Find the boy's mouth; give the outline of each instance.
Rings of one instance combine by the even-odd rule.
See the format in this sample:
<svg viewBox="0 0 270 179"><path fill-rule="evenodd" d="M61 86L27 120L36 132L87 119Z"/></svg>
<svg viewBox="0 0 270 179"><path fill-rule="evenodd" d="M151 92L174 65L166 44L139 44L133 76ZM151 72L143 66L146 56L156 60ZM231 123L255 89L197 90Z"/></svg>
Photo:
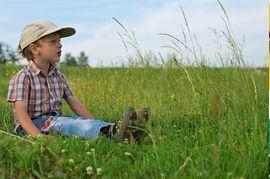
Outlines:
<svg viewBox="0 0 270 179"><path fill-rule="evenodd" d="M59 51L58 54L59 58L61 55L61 51Z"/></svg>

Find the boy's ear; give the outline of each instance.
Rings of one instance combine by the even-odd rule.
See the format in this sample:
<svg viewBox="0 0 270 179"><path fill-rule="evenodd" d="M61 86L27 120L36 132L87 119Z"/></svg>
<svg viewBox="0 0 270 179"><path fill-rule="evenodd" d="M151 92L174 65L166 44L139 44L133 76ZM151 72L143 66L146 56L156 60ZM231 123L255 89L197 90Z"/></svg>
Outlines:
<svg viewBox="0 0 270 179"><path fill-rule="evenodd" d="M29 48L33 55L38 55L39 53L37 46L38 45L32 44L31 45L30 43Z"/></svg>

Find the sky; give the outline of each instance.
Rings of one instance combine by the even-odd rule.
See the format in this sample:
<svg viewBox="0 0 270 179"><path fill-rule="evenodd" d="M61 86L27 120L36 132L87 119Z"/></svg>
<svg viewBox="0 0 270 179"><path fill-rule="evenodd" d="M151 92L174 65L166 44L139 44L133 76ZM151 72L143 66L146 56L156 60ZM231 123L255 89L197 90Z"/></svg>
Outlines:
<svg viewBox="0 0 270 179"><path fill-rule="evenodd" d="M216 0L142 0L87 0L49 0L45 1L33 0L0 0L1 7L0 24L0 41L6 43L16 50L22 29L32 20L43 19L49 20L62 27L70 26L75 28L77 32L74 36L62 39L62 48L63 54L69 52L76 56L83 50L89 58L89 62L90 66L108 66L112 65L116 66L127 62L127 55L135 55L132 48L127 52L117 32L123 33L123 29L111 17L115 17L130 31L134 32L139 45L143 53L150 51L157 55L160 53L165 56L173 50L163 47L171 45L170 39L164 36L159 35L159 33L167 33L183 40L183 35L181 31L181 25L184 26L185 22L180 10L179 5L183 8L191 30L197 37L200 45L210 64L220 64L216 57L217 47L213 41L215 38L212 28L221 31L226 29L222 20L222 10ZM267 62L267 2L260 0L221 0L222 3L230 19L233 34L236 40L240 42L245 39L243 53L246 64L250 66L266 66ZM222 50L229 49L223 46Z"/></svg>

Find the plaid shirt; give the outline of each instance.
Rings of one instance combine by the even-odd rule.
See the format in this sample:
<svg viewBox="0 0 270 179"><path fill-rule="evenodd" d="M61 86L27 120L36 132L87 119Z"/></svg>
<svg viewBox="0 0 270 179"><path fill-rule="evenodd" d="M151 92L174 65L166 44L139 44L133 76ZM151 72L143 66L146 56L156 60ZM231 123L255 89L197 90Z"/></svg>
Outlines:
<svg viewBox="0 0 270 179"><path fill-rule="evenodd" d="M12 78L10 82L9 87L7 101L9 102L13 102L13 110L15 114L14 101L26 101L28 105L27 108L27 112L30 118L33 119L40 117L49 113L54 112L61 113L62 105L62 99L67 99L73 96L72 92L69 87L65 78L61 72L57 71L57 70L51 63L49 73L46 77L42 72L36 65L34 62L30 61L31 62L27 65ZM15 115L14 125L15 131L19 127L19 123L16 119L16 115Z"/></svg>

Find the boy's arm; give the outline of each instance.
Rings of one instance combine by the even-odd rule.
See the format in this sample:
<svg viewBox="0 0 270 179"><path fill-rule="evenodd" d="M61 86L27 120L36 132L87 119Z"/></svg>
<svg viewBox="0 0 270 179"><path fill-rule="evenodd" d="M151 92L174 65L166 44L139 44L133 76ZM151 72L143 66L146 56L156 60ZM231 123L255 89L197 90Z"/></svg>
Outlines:
<svg viewBox="0 0 270 179"><path fill-rule="evenodd" d="M78 99L77 99L73 96L68 98L67 97L66 101L70 107L73 111L74 112L79 116L93 119L94 117L93 115L89 113L87 109L84 106L84 105L79 102Z"/></svg>
<svg viewBox="0 0 270 179"><path fill-rule="evenodd" d="M27 113L27 103L24 101L15 101L15 110L16 118L25 131L33 137L35 137L44 136L34 124L31 119Z"/></svg>

